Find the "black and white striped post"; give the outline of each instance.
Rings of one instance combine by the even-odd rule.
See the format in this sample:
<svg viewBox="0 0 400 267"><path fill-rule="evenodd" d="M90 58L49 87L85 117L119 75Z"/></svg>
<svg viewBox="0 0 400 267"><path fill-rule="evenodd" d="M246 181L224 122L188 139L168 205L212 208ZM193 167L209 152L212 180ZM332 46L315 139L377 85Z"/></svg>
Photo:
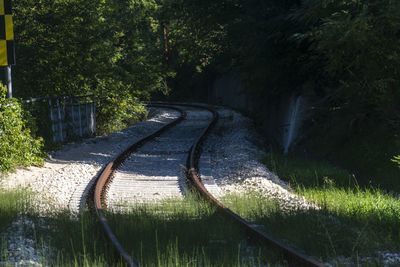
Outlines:
<svg viewBox="0 0 400 267"><path fill-rule="evenodd" d="M0 0L0 66L5 66L5 75L7 87L7 98L12 98L12 86L11 65L15 65L15 52L14 41L13 22L12 13L11 0Z"/></svg>

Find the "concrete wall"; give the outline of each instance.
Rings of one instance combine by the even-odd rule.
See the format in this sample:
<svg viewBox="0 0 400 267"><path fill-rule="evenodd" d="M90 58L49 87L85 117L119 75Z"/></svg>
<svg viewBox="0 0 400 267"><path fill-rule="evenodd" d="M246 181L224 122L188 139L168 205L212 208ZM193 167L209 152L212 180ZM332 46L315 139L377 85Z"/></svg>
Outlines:
<svg viewBox="0 0 400 267"><path fill-rule="evenodd" d="M265 135L270 142L283 149L284 139L289 128L288 118L292 110L293 100L296 96L292 94L286 94L268 98L268 99L254 97L250 98L246 95L245 88L235 77L233 74L227 74L220 77L215 80L211 95L210 102L219 105L225 105L239 110L249 114L255 119ZM301 117L298 124L301 128L301 124L307 116L307 112L305 106L303 106L300 113ZM294 143L295 143L299 136L297 131L293 139ZM307 103L304 99L303 104Z"/></svg>
<svg viewBox="0 0 400 267"><path fill-rule="evenodd" d="M211 103L222 105L226 105L237 109L244 110L249 110L249 105L248 100L244 92L244 87L235 79L233 75L225 75L216 79L214 83L212 94Z"/></svg>

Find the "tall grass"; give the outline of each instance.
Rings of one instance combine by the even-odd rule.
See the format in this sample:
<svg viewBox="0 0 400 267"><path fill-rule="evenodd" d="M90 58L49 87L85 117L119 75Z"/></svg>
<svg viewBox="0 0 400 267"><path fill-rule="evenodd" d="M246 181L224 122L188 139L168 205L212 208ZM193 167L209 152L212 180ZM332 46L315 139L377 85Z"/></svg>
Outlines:
<svg viewBox="0 0 400 267"><path fill-rule="evenodd" d="M27 210L27 206L28 196L28 192L23 190L10 190L0 189L0 233L4 231L9 224L17 217L17 215Z"/></svg>
<svg viewBox="0 0 400 267"><path fill-rule="evenodd" d="M29 208L29 202L31 193L25 189L19 189L7 190L0 187L0 266L12 266L7 263L3 260L7 260L9 256L8 247L8 234L16 229L12 224L20 216L24 216L27 212Z"/></svg>
<svg viewBox="0 0 400 267"><path fill-rule="evenodd" d="M321 201L322 209L292 210L283 209L279 202L254 192L240 195L230 195L225 197L224 203L242 216L253 222L269 234L295 248L325 262L334 260L339 257L346 257L354 263L363 258L374 255L378 256L377 251L400 251L400 241L398 216L399 208L399 202L386 197L381 200L382 209L369 208L364 205L359 208L360 198L366 197L355 194L346 202L343 198L336 206L329 206L330 201L329 197ZM367 193L371 199L365 199L366 204L376 199L374 193Z"/></svg>
<svg viewBox="0 0 400 267"><path fill-rule="evenodd" d="M158 204L134 206L128 214L117 213L109 214L110 219L116 230L117 236L122 237L121 242L132 252L132 257L138 261L141 266L264 266L269 263L282 262L281 255L277 252L248 241L245 233L236 225L218 213L208 203L201 201L194 197L190 197L185 200L169 200Z"/></svg>
<svg viewBox="0 0 400 267"><path fill-rule="evenodd" d="M354 172L358 174L357 179L360 186L370 186L379 187L388 191L400 192L400 169L396 163L391 160L395 156L399 154L400 150L400 139L398 136L398 122L392 121L393 125L389 127L380 121L371 120L367 125L357 127L350 129L348 124L338 116L336 121L331 124L336 126L334 131L330 128L314 127L313 131L312 138L304 141L303 148L311 152L313 156L326 159ZM280 155L275 154L275 157L280 161ZM287 158L297 158L289 155ZM299 161L299 157L294 161ZM348 114L352 116L355 114Z"/></svg>
<svg viewBox="0 0 400 267"><path fill-rule="evenodd" d="M396 197L372 186L366 187L360 187L353 175L346 171L332 166L327 163L289 156L270 154L264 160L267 166L274 171L283 179L290 183L292 187L297 194L318 205L319 209L293 210L282 209L281 202L277 201L259 193L250 192L246 194L225 196L224 203L244 217L260 225L265 231L308 254L325 261L333 261L343 256L353 264L359 264L368 259L367 264L379 264L379 253L383 251L400 252L400 200Z"/></svg>
<svg viewBox="0 0 400 267"><path fill-rule="evenodd" d="M123 262L118 258L103 231L94 213L86 211L75 217L68 212L61 212L50 218L46 218L45 223L45 228L41 228L38 233L42 240L49 240L44 244L53 249L54 253L48 255L48 260L52 265L57 266L124 266ZM50 233L47 229L51 229Z"/></svg>
<svg viewBox="0 0 400 267"><path fill-rule="evenodd" d="M116 235L135 261L141 266L268 266L269 264L282 263L282 257L279 251L273 251L250 241L238 226L221 216L209 205L192 196L182 200L170 200L159 203L135 205L129 208L129 212L107 212L107 216ZM67 212L52 215L44 219L36 217L38 224L42 224L35 233L38 246L52 247L52 252L43 260L50 265L59 266L124 266L124 263L115 252L104 233L97 219L92 212L87 211L75 217Z"/></svg>
<svg viewBox="0 0 400 267"><path fill-rule="evenodd" d="M282 256L279 251L275 251L248 240L246 234L238 226L216 212L213 207L195 197L188 196L187 198L178 200L170 200L159 203L135 205L129 208L129 212L107 212L107 216L117 236L136 262L143 266L266 266L277 263L282 263ZM1 190L0 199L0 215L1 231L5 230L10 223L21 215L22 220L29 223L24 225L25 237L34 240L39 263L49 266L126 266L115 252L96 217L90 210L78 215L71 215L68 211L48 214L38 213L29 205L29 194L23 191L9 192ZM9 258L8 245L4 238L1 242L1 249L0 262L4 265L14 265L13 258ZM29 252L24 258L30 259Z"/></svg>

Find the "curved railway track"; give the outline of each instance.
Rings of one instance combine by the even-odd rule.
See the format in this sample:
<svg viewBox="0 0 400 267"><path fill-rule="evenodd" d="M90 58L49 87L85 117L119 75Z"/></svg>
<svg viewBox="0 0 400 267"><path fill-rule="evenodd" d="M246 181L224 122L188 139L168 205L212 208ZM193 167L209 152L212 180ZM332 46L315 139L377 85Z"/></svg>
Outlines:
<svg viewBox="0 0 400 267"><path fill-rule="evenodd" d="M150 106L168 108L173 109L180 112L180 116L176 119L135 143L122 153L113 161L108 163L98 178L95 186L93 199L96 212L99 219L107 235L113 244L117 251L129 266L138 266L131 258L130 256L120 243L108 223L104 210L107 206L106 197L109 186L117 171L130 156L142 146L158 137L172 127L185 120L187 113L184 109L177 106L185 107L187 109L193 108L206 110L212 114L212 119L203 126L197 129L200 133L195 133L195 138L192 137L189 152L187 153L186 166L187 170L186 174L191 186L197 190L200 195L215 205L220 212L233 220L246 230L249 235L269 246L272 246L281 250L290 267L291 266L324 266L324 265L305 255L287 246L255 227L250 223L236 214L216 199L206 188L202 182L198 164L201 153L201 145L218 120L218 113L210 107L201 105L171 103L173 104L154 103Z"/></svg>

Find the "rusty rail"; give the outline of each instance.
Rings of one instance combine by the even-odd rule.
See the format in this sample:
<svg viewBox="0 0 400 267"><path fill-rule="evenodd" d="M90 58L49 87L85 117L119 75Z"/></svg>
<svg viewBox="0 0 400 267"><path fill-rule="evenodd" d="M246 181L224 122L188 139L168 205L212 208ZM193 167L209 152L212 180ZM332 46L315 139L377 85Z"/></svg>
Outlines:
<svg viewBox="0 0 400 267"><path fill-rule="evenodd" d="M100 174L95 185L94 198L93 196L94 205L97 215L104 229L106 234L110 240L113 244L116 250L126 262L130 266L135 267L139 265L133 261L128 252L122 246L113 232L107 220L103 210L105 206L105 201L104 201L108 184L110 183L113 175L115 171L124 161L129 155L135 151L144 144L158 136L165 131L170 128L174 126L186 118L186 112L181 109L175 107L167 106L160 104L153 104L148 106L158 107L162 107L176 110L181 113L180 117L162 127L151 134L143 138L137 142L133 144L127 149L120 154L114 161L109 162Z"/></svg>
<svg viewBox="0 0 400 267"><path fill-rule="evenodd" d="M145 137L132 145L118 156L115 160L109 163L101 173L96 183L94 195L94 205L99 219L103 226L104 230L118 252L127 263L131 266L138 266L131 258L119 242L108 223L103 210L105 206L104 199L106 194L107 186L110 182L115 171L124 161L128 156L144 144L185 119L186 115L184 110L169 105L175 105L192 107L205 109L209 111L213 114L213 119L196 140L190 150L187 160L187 176L201 196L213 203L221 213L232 219L247 231L253 237L268 245L283 251L284 255L290 266L304 266L323 267L324 265L308 256L289 247L262 231L256 228L251 224L225 206L209 193L202 182L198 169L198 163L200 156L202 143L205 139L216 123L218 119L218 114L215 110L208 106L178 103L173 103L153 102L148 106L162 107L174 109L180 112L181 116L153 133Z"/></svg>
<svg viewBox="0 0 400 267"><path fill-rule="evenodd" d="M190 151L187 162L188 178L193 184L202 197L208 200L215 205L220 212L232 219L247 231L252 236L267 245L272 246L282 251L286 260L287 260L290 266L304 266L321 267L326 266L321 263L306 255L287 246L266 233L258 229L253 225L235 213L224 205L208 192L201 180L199 172L198 163L201 153L201 149L202 143L218 120L218 113L212 108L201 106L195 106L195 107L207 109L213 114L213 119L208 126L198 138L195 142Z"/></svg>

